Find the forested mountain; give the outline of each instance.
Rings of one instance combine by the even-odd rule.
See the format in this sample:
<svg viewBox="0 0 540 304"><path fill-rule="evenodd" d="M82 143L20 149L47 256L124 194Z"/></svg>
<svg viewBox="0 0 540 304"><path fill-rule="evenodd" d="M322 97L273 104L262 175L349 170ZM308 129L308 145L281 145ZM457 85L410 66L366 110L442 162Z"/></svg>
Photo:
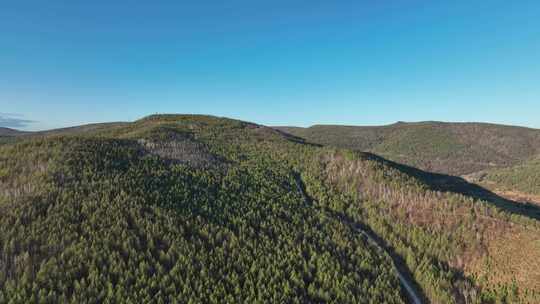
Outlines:
<svg viewBox="0 0 540 304"><path fill-rule="evenodd" d="M487 186L491 188L495 188L504 191L516 191L520 193L533 195L534 196L540 197L540 156L537 156L531 159L514 166L484 171L469 176L471 180Z"/></svg>
<svg viewBox="0 0 540 304"><path fill-rule="evenodd" d="M540 212L535 206L525 206L501 199L462 180L447 181L448 176L432 174L383 159L373 154L312 144L264 126L218 117L186 115L155 115L130 123L113 124L80 132L51 133L17 137L16 141L0 143L0 303L142 303L402 303L410 301L393 266L393 261L425 302L436 303L540 302L540 269L535 266L540 258ZM384 250L380 250L365 235L370 235Z"/></svg>
<svg viewBox="0 0 540 304"><path fill-rule="evenodd" d="M345 148L372 152L392 160L425 170L440 173L455 175L464 175L483 170L510 166L515 165L536 155L540 154L540 130L520 127L480 123L454 123L432 122L406 123L401 122L391 125L366 127L358 126L316 125L308 128L288 127L276 127L280 130L306 139L311 142Z"/></svg>

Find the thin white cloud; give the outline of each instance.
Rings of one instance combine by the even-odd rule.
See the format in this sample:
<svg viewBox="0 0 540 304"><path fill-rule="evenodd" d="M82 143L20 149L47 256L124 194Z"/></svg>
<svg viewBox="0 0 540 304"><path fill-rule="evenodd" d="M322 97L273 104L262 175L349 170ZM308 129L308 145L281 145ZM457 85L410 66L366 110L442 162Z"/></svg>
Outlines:
<svg viewBox="0 0 540 304"><path fill-rule="evenodd" d="M35 121L30 120L22 118L23 116L22 114L14 113L0 113L0 127L15 128L24 128L28 126L30 124L34 123Z"/></svg>

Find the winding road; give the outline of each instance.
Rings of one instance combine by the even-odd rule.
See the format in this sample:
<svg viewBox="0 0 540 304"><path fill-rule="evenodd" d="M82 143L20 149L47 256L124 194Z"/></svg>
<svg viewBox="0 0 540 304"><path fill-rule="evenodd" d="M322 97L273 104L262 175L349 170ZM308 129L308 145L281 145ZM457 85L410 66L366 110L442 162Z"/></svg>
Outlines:
<svg viewBox="0 0 540 304"><path fill-rule="evenodd" d="M410 303L419 304L423 303L420 296L414 287L414 283L409 280L399 269L395 260L379 243L370 233L365 230L358 224L342 218L343 221L349 225L356 231L365 237L369 244L375 247L380 254L387 257L391 261L393 268L409 299ZM303 182L298 174L295 178L296 186L306 202L307 203L312 204L313 200L312 198L308 196L305 190Z"/></svg>
<svg viewBox="0 0 540 304"><path fill-rule="evenodd" d="M361 234L367 239L370 244L376 248L383 255L384 255L392 261L392 265L395 272L401 283L404 287L410 301L415 304L422 304L421 298L413 287L413 283L408 280L407 278L398 268L395 261L389 253L385 251L369 233L360 228L355 225L354 228L357 232Z"/></svg>

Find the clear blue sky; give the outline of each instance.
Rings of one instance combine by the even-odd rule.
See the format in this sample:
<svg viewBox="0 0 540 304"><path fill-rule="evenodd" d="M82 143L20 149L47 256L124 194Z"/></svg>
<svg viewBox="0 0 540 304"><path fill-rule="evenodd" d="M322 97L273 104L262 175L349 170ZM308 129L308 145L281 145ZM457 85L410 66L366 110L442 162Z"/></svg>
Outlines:
<svg viewBox="0 0 540 304"><path fill-rule="evenodd" d="M319 123L366 125L418 120L482 121L540 127L540 1L477 1L471 0L423 1L407 0L385 1L126 1L21 1L3 1L0 7L0 124L27 129L42 129L93 122L133 120L152 113L202 113L237 118L270 125L308 125Z"/></svg>

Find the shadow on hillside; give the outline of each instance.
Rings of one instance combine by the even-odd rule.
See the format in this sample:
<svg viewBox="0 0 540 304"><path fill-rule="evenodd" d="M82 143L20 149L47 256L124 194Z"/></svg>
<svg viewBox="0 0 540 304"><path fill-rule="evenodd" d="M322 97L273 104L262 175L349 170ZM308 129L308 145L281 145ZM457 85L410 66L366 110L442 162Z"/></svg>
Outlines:
<svg viewBox="0 0 540 304"><path fill-rule="evenodd" d="M405 260L400 255L395 252L393 248L388 245L385 240L380 237L368 226L353 219L346 215L346 214L334 211L328 208L321 208L324 212L334 218L338 219L343 223L349 226L353 229L360 232L370 239L375 242L376 246L386 252L401 275L403 275L414 291L417 297L424 303L428 303L428 300L423 290L415 280L413 274L406 264ZM294 176L295 182L298 190L308 205L314 205L313 200L307 193L305 185L299 173L295 173ZM412 299L410 299L408 294L404 288L403 293L413 303Z"/></svg>
<svg viewBox="0 0 540 304"><path fill-rule="evenodd" d="M282 136L286 139L292 142L293 142L310 146L317 147L322 147L323 145L315 143L310 142L305 140L305 139L291 134L275 128L272 128L272 131L273 130Z"/></svg>
<svg viewBox="0 0 540 304"><path fill-rule="evenodd" d="M370 227L351 218L344 214L333 211L325 207L326 212L334 217L339 219L354 229L361 231L381 249L386 252L400 273L411 286L415 293L422 303L430 303L424 291L416 281L412 272L408 267L403 257L396 253L393 247L388 244L385 240L377 235ZM403 292L409 300L411 304L414 302L403 288Z"/></svg>
<svg viewBox="0 0 540 304"><path fill-rule="evenodd" d="M534 219L540 220L540 207L530 203L526 203L510 200L500 196L493 192L476 184L471 183L460 177L437 173L428 172L409 166L391 161L371 153L363 152L367 157L374 160L383 162L392 167L402 172L412 176L418 179L430 187L431 190L446 192L458 193L472 198L484 200L507 212L520 215Z"/></svg>

